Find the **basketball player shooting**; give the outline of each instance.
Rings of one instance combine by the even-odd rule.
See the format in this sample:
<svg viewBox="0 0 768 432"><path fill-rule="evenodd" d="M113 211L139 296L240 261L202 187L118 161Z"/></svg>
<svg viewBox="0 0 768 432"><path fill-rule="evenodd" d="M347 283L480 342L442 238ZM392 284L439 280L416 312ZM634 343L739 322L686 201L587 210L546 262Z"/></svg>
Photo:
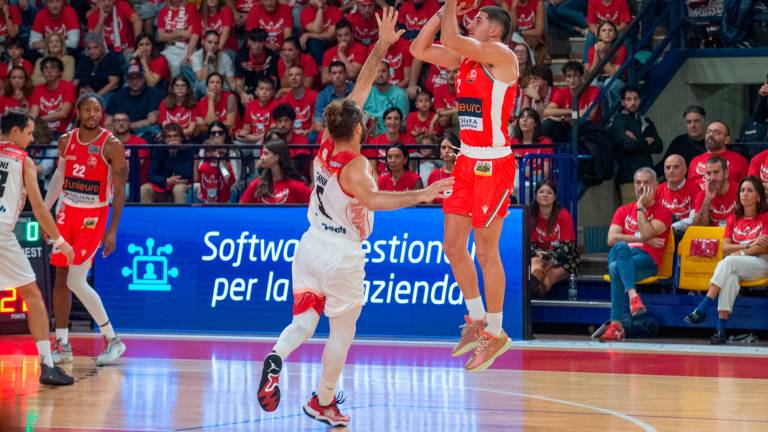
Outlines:
<svg viewBox="0 0 768 432"><path fill-rule="evenodd" d="M373 225L373 211L399 209L438 198L453 185L453 179L444 179L425 189L405 192L378 192L367 161L360 153L364 129L362 108L367 98L379 66L389 47L396 42L404 31L395 31L397 12L388 7L381 16L377 15L379 38L361 70L356 85L346 99L333 101L324 111L327 129L322 136L319 153L314 163L315 185L308 208L310 227L300 241L292 266L294 302L292 323L283 330L272 351L264 361L258 396L261 407L267 411L274 411L280 402L279 377L283 361L301 344L314 334L321 312L329 317L330 333L322 356L322 372L318 388L303 409L308 416L332 426L346 426L351 419L340 412L338 405L345 401L341 395L335 396L335 390L356 330L356 323L363 307L364 255L361 243L370 235Z"/></svg>
<svg viewBox="0 0 768 432"><path fill-rule="evenodd" d="M61 368L54 366L49 337L49 319L42 296L36 282L36 278L28 259L19 244L13 232L28 195L33 212L42 229L54 240L54 251L60 254L66 263L72 262L74 255L73 249L61 235L52 217L45 207L38 187L37 172L34 162L27 154L25 150L31 141L35 122L25 113L9 111L0 120L0 214L0 289L16 288L26 303L29 330L35 341L41 362L39 383L49 385L70 385L74 383L73 378L67 375Z"/></svg>
<svg viewBox="0 0 768 432"><path fill-rule="evenodd" d="M96 322L104 338L104 351L95 359L99 366L114 363L127 349L113 329L99 295L87 282L87 276L97 249L103 245L102 255L106 257L115 250L117 229L125 202L125 191L127 168L123 144L107 130L100 127L104 109L101 99L90 92L80 97L76 103L77 116L79 127L60 137L58 142L59 160L45 199L46 206L50 209L61 194L62 200L56 219L59 230L75 251L74 261L69 265L60 254L52 254L51 264L56 267L56 275L54 293L54 314L57 343L53 355L55 364L73 362L72 350L68 338L68 330L71 301L70 291L76 295ZM112 217L107 229L110 198L112 202Z"/></svg>
<svg viewBox="0 0 768 432"><path fill-rule="evenodd" d="M474 350L465 365L467 371L478 372L488 368L494 360L508 349L509 339L501 327L505 287L505 276L499 252L499 241L515 178L516 164L507 131L517 89L518 65L515 55L504 43L510 33L511 21L505 9L493 6L483 7L468 27L468 36L460 35L457 16L471 9L464 2L457 11L457 0L446 0L444 7L431 17L411 45L411 53L420 60L452 69L458 68L456 87L459 115L461 148L453 174L455 185L451 194L443 203L445 232L444 249L450 261L453 273L465 298L469 314L459 342L452 350L452 355L458 356ZM486 314L480 294L477 272L467 249L468 239L472 230L482 273L488 310ZM434 44L433 40L439 29L441 45Z"/></svg>

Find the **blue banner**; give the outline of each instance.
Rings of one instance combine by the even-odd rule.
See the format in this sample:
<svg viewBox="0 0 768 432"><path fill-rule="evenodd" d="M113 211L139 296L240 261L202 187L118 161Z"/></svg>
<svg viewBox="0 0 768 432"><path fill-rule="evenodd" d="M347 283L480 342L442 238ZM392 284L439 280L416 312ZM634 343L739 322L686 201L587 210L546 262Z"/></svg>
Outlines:
<svg viewBox="0 0 768 432"><path fill-rule="evenodd" d="M96 285L112 321L118 330L161 332L216 332L262 334L277 334L290 322L292 313L291 264L300 238L308 226L305 207L219 207L129 206L124 211L118 235L117 250L105 260L98 255L94 267ZM443 251L443 216L440 208L425 207L377 213L373 234L363 246L366 253L365 305L358 325L357 336L421 339L457 338L466 308ZM511 338L523 338L523 210L513 207L505 221L500 253L508 276L503 325ZM322 319L317 334L328 334Z"/></svg>

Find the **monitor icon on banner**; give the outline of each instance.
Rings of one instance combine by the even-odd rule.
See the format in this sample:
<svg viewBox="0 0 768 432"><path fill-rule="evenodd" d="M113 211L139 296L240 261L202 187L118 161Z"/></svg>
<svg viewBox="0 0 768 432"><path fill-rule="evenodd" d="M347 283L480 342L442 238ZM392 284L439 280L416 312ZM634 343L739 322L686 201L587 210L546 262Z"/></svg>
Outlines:
<svg viewBox="0 0 768 432"><path fill-rule="evenodd" d="M177 278L179 274L178 268L169 268L168 263L168 258L173 252L173 246L170 244L156 248L153 256L153 249L155 245L155 240L149 237L146 241L146 254L143 247L131 243L128 246L128 253L134 255L132 263L132 268L126 267L121 268L123 277L133 276L128 288L130 291L169 291L173 288L168 282L169 277Z"/></svg>

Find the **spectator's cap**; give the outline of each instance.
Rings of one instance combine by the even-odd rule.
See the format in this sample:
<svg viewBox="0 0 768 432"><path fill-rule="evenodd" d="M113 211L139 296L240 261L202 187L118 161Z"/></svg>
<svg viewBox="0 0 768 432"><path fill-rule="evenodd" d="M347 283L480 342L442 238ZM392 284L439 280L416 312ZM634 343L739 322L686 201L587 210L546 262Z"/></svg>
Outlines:
<svg viewBox="0 0 768 432"><path fill-rule="evenodd" d="M143 78L143 71L141 65L137 64L131 64L128 69L126 77L130 78L132 76L142 76Z"/></svg>
<svg viewBox="0 0 768 432"><path fill-rule="evenodd" d="M256 42L263 42L267 40L268 36L267 32L263 29L259 28L257 28L248 33L247 38L248 40Z"/></svg>

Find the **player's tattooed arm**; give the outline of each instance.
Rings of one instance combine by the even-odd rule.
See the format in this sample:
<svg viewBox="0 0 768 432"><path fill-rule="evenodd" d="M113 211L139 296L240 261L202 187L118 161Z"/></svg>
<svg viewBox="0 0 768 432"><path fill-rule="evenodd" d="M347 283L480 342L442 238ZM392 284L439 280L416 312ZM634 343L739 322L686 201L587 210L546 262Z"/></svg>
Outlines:
<svg viewBox="0 0 768 432"><path fill-rule="evenodd" d="M125 150L122 142L115 137L111 136L105 143L104 153L111 167L114 191L112 205L112 216L109 227L107 229L102 243L104 247L102 254L105 258L114 251L116 244L116 236L119 223L125 203L125 190L128 174L128 168L125 157Z"/></svg>

